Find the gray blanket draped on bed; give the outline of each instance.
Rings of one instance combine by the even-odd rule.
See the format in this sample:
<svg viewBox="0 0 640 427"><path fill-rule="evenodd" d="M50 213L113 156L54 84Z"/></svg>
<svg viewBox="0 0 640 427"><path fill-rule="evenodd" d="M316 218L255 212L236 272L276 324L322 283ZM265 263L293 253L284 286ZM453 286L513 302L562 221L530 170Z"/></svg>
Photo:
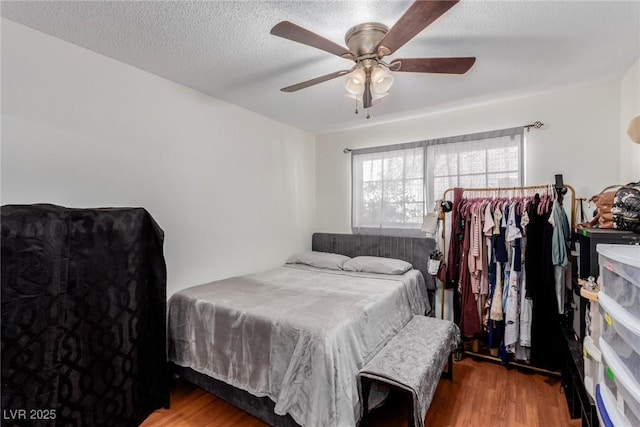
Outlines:
<svg viewBox="0 0 640 427"><path fill-rule="evenodd" d="M298 265L288 265L268 272L228 279L187 289L175 294L169 302L169 359L179 365L188 367L258 396L267 396L274 401L276 414L288 413L302 426L355 426L361 416L357 373L415 314L424 314L427 309L426 287L422 275L414 269L402 275L383 275L327 270Z"/></svg>

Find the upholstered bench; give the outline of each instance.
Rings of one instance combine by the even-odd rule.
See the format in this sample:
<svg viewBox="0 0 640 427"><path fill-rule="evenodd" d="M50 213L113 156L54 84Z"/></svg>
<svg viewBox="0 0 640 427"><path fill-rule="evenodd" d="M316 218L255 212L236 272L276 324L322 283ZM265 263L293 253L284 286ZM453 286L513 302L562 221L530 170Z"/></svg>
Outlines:
<svg viewBox="0 0 640 427"><path fill-rule="evenodd" d="M452 378L452 351L457 348L460 341L460 333L458 328L453 322L424 316L414 316L364 368L358 373L362 386L364 415L368 412L368 403L371 386L374 382L381 383L396 389L404 390L412 395L412 416L409 423L416 427L423 427L426 414L441 376ZM448 372L443 373L444 366L448 363Z"/></svg>

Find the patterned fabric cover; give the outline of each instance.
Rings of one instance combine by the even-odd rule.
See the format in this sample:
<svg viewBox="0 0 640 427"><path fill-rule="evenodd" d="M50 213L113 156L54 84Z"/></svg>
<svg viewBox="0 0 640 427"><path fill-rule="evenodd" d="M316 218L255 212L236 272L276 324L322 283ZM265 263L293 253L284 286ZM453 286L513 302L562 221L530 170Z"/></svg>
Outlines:
<svg viewBox="0 0 640 427"><path fill-rule="evenodd" d="M144 209L69 209L51 205L2 206L2 238L1 280L2 338L1 359L3 425L136 426L154 410L169 403L169 381L166 358L165 322L166 300L166 269L162 252L163 232ZM19 413L10 411L25 410L28 422Z"/></svg>
<svg viewBox="0 0 640 427"><path fill-rule="evenodd" d="M460 344L460 332L456 324L450 321L421 316L415 316L360 372L359 375L380 382L404 389L411 393L413 397L414 426L423 427L425 417L449 354Z"/></svg>

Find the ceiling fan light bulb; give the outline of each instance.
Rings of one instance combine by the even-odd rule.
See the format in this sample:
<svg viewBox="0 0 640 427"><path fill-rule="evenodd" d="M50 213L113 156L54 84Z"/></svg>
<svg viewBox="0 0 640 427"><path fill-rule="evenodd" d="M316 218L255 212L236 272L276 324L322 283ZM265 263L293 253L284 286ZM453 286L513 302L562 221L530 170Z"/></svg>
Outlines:
<svg viewBox="0 0 640 427"><path fill-rule="evenodd" d="M374 102L389 95L389 92L380 93L374 92L372 94L372 99Z"/></svg>
<svg viewBox="0 0 640 427"><path fill-rule="evenodd" d="M393 77L390 73L386 67L379 65L374 68L371 75L372 87L373 91L377 94L384 94L389 91L393 83Z"/></svg>
<svg viewBox="0 0 640 427"><path fill-rule="evenodd" d="M359 68L348 74L345 83L345 88L348 93L352 95L362 95L364 91L365 82L366 76L365 72L360 68Z"/></svg>
<svg viewBox="0 0 640 427"><path fill-rule="evenodd" d="M345 84L345 88L348 94L354 96L359 96L363 94L364 90L364 84L356 84L348 80Z"/></svg>

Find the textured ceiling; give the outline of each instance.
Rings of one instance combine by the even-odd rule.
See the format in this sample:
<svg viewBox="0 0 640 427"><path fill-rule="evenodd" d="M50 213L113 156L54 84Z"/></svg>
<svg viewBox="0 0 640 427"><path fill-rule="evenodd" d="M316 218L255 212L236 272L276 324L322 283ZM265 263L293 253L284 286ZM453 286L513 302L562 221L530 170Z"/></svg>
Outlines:
<svg viewBox="0 0 640 427"><path fill-rule="evenodd" d="M405 73L394 73L395 81L390 94L371 109L371 120L365 120L364 114L354 115L354 101L344 96L342 77L293 93L280 93L279 88L335 71L350 68L351 62L310 47L270 35L270 28L281 20L289 20L344 46L344 32L364 21L376 21L391 27L412 2L404 1L222 1L194 2L172 1L2 2L1 15L14 21L299 128L317 133L362 126L445 109L569 85L584 84L620 78L640 55L640 1L475 1L463 0L390 57L477 56L477 63L463 76Z"/></svg>

